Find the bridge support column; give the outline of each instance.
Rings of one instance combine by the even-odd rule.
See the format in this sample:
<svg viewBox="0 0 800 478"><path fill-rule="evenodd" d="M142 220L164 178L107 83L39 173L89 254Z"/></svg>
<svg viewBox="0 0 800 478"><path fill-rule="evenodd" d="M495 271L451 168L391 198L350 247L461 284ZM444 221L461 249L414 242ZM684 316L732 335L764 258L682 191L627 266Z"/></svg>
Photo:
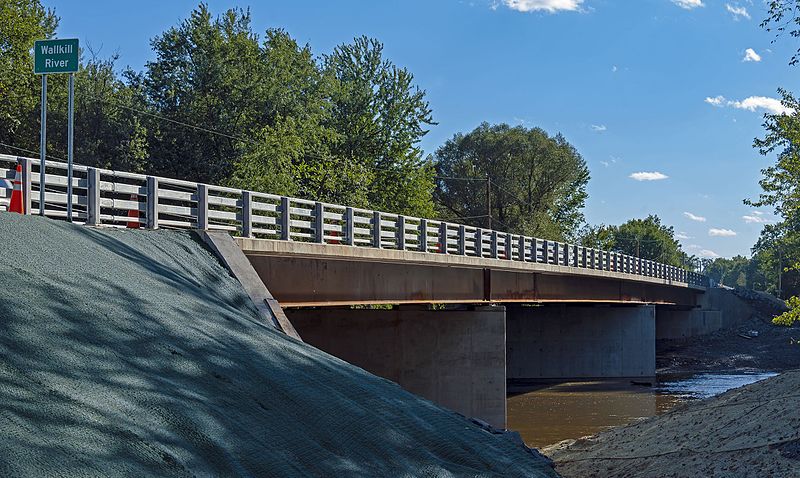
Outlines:
<svg viewBox="0 0 800 478"><path fill-rule="evenodd" d="M506 414L505 307L476 307L470 310L430 310L417 306L401 307L390 310L353 309L287 309L286 314L306 342L318 348L377 375L396 382L405 389L466 416L481 419L496 427L505 428Z"/></svg>
<svg viewBox="0 0 800 478"><path fill-rule="evenodd" d="M563 305L523 306L509 307L507 311L507 374L510 382L536 381L541 379L647 377L655 377L655 308L651 306L611 306Z"/></svg>

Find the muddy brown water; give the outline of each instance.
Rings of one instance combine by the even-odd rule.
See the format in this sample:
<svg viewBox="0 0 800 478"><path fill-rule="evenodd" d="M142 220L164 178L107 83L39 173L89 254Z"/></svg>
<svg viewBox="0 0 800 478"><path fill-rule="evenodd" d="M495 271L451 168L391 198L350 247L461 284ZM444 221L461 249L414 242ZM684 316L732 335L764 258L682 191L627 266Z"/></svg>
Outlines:
<svg viewBox="0 0 800 478"><path fill-rule="evenodd" d="M508 428L519 432L526 443L533 447L543 447L567 439L575 439L597 433L607 428L624 425L638 419L664 413L684 402L710 397L741 386L776 375L770 372L758 373L674 375L661 376L650 386L635 385L628 381L591 381L533 384L522 387L510 387L508 402Z"/></svg>

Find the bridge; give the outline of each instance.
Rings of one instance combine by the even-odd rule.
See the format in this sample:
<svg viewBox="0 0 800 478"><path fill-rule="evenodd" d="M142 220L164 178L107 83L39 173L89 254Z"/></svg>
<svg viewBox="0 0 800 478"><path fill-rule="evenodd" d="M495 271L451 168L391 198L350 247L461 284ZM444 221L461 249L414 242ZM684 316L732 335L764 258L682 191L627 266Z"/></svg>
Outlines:
<svg viewBox="0 0 800 478"><path fill-rule="evenodd" d="M502 427L505 423L506 384L510 381L608 377L654 377L656 337L678 337L722 327L717 289L707 290L707 279L696 272L615 252L465 225L181 180L75 165L71 197L67 191L66 163L47 161L44 204L40 204L39 160L0 154L0 178L13 179L17 164L21 165L25 212L66 220L68 202L72 205L73 222L93 226L196 230L244 286L264 318L283 331L461 413ZM12 190L0 180L0 211L7 207Z"/></svg>

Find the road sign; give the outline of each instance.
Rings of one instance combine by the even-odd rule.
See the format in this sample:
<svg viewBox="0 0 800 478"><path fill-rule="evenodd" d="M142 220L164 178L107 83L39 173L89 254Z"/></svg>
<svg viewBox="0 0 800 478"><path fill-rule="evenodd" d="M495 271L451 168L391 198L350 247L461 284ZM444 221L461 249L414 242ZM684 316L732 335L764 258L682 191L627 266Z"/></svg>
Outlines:
<svg viewBox="0 0 800 478"><path fill-rule="evenodd" d="M34 46L34 74L71 73L78 72L79 57L78 44L78 39L56 39L54 40L43 40L35 41Z"/></svg>
<svg viewBox="0 0 800 478"><path fill-rule="evenodd" d="M46 161L46 134L47 112L47 74L69 73L68 118L68 167L67 202L67 214L68 220L72 221L72 199L73 147L74 73L78 71L79 63L79 44L78 39L53 39L51 40L37 40L34 44L34 74L42 74L41 126L40 137L40 180L39 184L40 194L39 209L40 215L44 216L46 207L45 181Z"/></svg>

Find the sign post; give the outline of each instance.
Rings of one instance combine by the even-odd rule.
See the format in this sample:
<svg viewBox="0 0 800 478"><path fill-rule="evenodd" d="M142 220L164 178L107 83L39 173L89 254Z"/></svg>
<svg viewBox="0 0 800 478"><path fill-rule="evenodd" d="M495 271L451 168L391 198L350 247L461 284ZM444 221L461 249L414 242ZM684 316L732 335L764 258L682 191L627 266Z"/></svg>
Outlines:
<svg viewBox="0 0 800 478"><path fill-rule="evenodd" d="M72 222L73 158L74 73L78 71L79 59L79 46L78 39L55 39L53 40L40 40L34 42L34 74L42 74L42 89L40 149L40 196L39 207L40 215L45 216L45 199L46 189L45 185L46 165L46 129L47 107L47 74L69 73L68 120L68 173L67 196L67 219Z"/></svg>

